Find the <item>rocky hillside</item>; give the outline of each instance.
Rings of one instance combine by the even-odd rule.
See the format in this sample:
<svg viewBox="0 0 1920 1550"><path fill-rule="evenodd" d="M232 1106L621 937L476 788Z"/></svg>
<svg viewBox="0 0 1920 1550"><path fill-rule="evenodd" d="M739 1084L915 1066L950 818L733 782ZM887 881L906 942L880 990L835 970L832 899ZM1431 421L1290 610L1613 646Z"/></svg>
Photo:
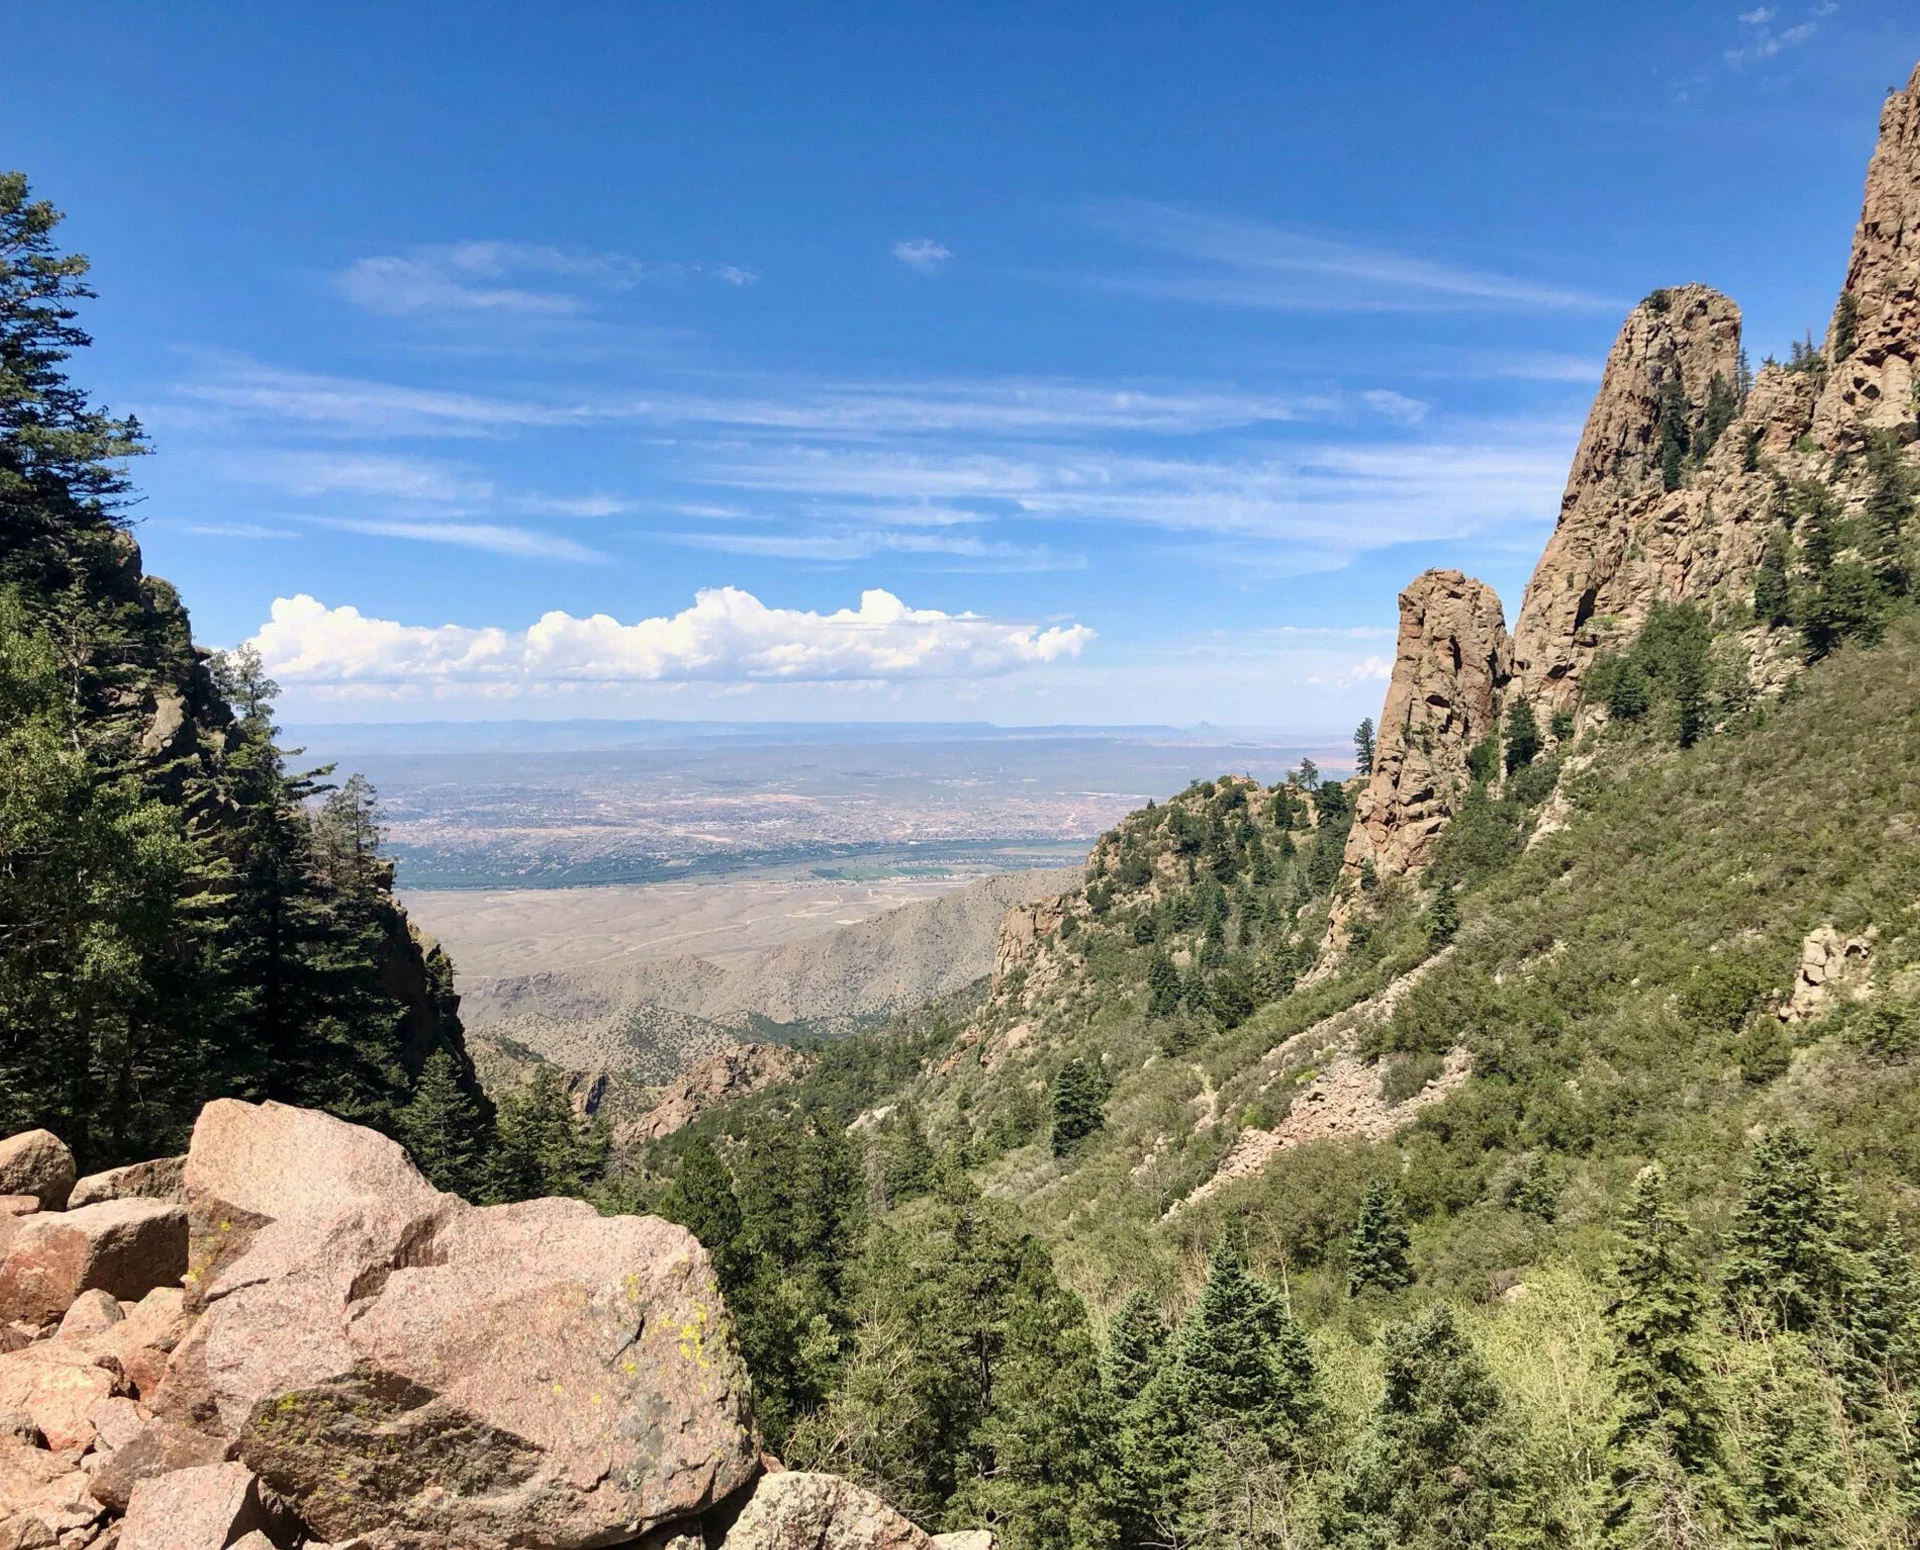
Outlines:
<svg viewBox="0 0 1920 1550"><path fill-rule="evenodd" d="M1009 907L1045 897L1078 880L1076 868L998 874L939 897L905 905L856 924L835 928L722 965L695 956L495 978L460 980L468 1028L523 1047L570 1071L606 1070L656 1084L673 1080L695 1062L747 1036L840 1033L959 990L990 973L1000 921Z"/></svg>
<svg viewBox="0 0 1920 1550"><path fill-rule="evenodd" d="M72 1153L44 1130L0 1142L0 1536L12 1549L227 1550L351 1545L359 1550L583 1550L587 1546L701 1544L758 1550L805 1544L840 1550L933 1550L929 1537L877 1498L834 1476L786 1472L760 1450L750 1386L708 1256L688 1231L654 1218L601 1217L580 1201L548 1199L482 1209L432 1188L391 1140L309 1110L218 1100L199 1115L186 1156L75 1181ZM970 1536L965 1550L991 1550L991 1536Z"/></svg>

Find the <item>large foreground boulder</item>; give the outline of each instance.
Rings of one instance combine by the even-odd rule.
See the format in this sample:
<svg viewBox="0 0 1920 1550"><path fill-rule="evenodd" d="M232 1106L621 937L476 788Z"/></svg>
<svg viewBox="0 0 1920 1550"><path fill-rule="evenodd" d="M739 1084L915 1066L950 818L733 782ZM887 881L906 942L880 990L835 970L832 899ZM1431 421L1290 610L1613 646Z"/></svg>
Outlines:
<svg viewBox="0 0 1920 1550"><path fill-rule="evenodd" d="M187 1158L197 1292L206 1312L175 1354L155 1407L165 1418L234 1441L242 1459L324 1539L388 1532L398 1543L453 1544L472 1550L609 1545L704 1511L753 1479L758 1457L744 1373L706 1253L685 1230L654 1218L602 1218L583 1202L552 1200L481 1209L433 1190L385 1138L301 1110L220 1102L205 1110Z"/></svg>
<svg viewBox="0 0 1920 1550"><path fill-rule="evenodd" d="M68 1147L51 1133L38 1128L0 1140L0 1195L33 1195L43 1210L58 1210L65 1206L76 1176L74 1157Z"/></svg>

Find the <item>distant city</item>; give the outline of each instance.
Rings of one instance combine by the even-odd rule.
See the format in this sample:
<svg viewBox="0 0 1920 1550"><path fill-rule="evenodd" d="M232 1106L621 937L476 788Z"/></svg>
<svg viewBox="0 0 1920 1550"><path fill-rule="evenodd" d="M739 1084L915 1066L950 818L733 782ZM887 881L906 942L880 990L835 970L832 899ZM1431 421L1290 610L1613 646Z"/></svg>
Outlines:
<svg viewBox="0 0 1920 1550"><path fill-rule="evenodd" d="M401 886L409 888L541 888L683 879L769 867L809 867L821 876L885 878L1022 869L1077 861L1100 833L1149 798L1163 798L1194 780L1233 771L1271 782L1306 757L1332 773L1350 767L1352 750L1339 737L1151 727L1006 728L980 724L840 724L574 721L295 726L286 734L306 762L364 774L379 790Z"/></svg>

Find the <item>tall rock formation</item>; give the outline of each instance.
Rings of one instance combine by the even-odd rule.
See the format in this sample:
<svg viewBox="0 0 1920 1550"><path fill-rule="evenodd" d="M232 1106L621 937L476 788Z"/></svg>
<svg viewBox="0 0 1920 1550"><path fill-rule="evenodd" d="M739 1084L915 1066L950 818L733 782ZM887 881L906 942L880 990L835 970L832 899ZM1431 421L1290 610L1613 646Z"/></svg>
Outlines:
<svg viewBox="0 0 1920 1550"><path fill-rule="evenodd" d="M1349 883L1369 861L1381 875L1419 870L1465 789L1465 754L1520 696L1530 700L1540 722L1579 705L1581 677L1599 653L1629 645L1657 604L1688 602L1704 607L1718 622L1742 619L1768 535L1781 521L1783 492L1796 481L1819 481L1848 513L1861 510L1867 491L1857 454L1872 431L1889 431L1911 444L1920 428L1920 68L1905 89L1886 100L1843 291L1822 353L1766 365L1746 384L1739 310L1730 299L1700 284L1656 290L1630 312L1613 346L1572 465L1554 531L1529 583L1507 654L1487 647L1484 625L1462 625L1475 647L1451 669L1454 623L1470 586L1457 572L1429 572L1403 595L1400 649L1382 718L1376 770L1359 803L1344 868ZM1498 603L1487 599L1469 612L1498 620ZM1336 900L1333 940L1339 941L1346 905ZM1775 645L1773 666L1789 654Z"/></svg>
<svg viewBox="0 0 1920 1550"><path fill-rule="evenodd" d="M1500 601L1491 588L1455 569L1426 571L1400 595L1398 646L1388 694L1380 719L1373 772L1359 798L1344 857L1345 870L1356 875L1369 862L1381 877L1414 870L1426 864L1433 840L1470 788L1467 756L1472 747L1498 726L1499 688L1508 675L1510 648Z"/></svg>
<svg viewBox="0 0 1920 1550"><path fill-rule="evenodd" d="M1572 466L1555 530L1529 584L1514 634L1514 665L1519 691L1552 710L1572 707L1579 677L1598 650L1634 633L1654 602L1701 594L1720 578L1719 517L1709 494L1681 483L1671 490L1673 457L1683 460L1708 444L1725 459L1726 427L1709 419L1710 402L1732 406L1740 374L1740 314L1734 302L1705 286L1693 285L1654 292L1629 314L1612 349ZM1758 555L1757 541L1725 559L1748 570Z"/></svg>
<svg viewBox="0 0 1920 1550"><path fill-rule="evenodd" d="M1883 107L1878 143L1869 168L1861 219L1856 229L1848 271L1826 342L1831 369L1815 415L1814 432L1822 447L1832 452L1858 445L1862 427L1913 429L1920 341L1920 70L1918 66L1905 91L1891 94Z"/></svg>

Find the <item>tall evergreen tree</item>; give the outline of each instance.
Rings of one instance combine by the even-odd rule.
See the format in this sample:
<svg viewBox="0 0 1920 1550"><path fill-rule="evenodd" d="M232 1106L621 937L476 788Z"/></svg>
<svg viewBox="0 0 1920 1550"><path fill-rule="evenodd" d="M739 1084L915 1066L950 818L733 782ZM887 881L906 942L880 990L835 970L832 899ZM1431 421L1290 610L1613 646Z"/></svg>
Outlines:
<svg viewBox="0 0 1920 1550"><path fill-rule="evenodd" d="M1372 774L1376 752L1374 723L1371 717L1365 717L1359 724L1353 736L1356 764L1356 773L1363 776Z"/></svg>
<svg viewBox="0 0 1920 1550"><path fill-rule="evenodd" d="M1790 621L1792 610L1792 591L1788 573L1790 542L1783 529L1776 528L1767 535L1755 580L1752 604L1755 616L1762 622L1775 627Z"/></svg>
<svg viewBox="0 0 1920 1550"><path fill-rule="evenodd" d="M482 1100L466 1087L458 1062L445 1049L431 1052L417 1081L411 1100L396 1114L396 1132L423 1173L437 1187L471 1199L481 1196L487 1189L493 1132Z"/></svg>
<svg viewBox="0 0 1920 1550"><path fill-rule="evenodd" d="M1680 748L1692 747L1709 728L1709 679L1710 665L1706 639L1701 637L1689 640L1687 649L1676 654L1672 667L1672 684L1676 713L1676 737Z"/></svg>
<svg viewBox="0 0 1920 1550"><path fill-rule="evenodd" d="M1629 656L1619 661L1608 685L1607 703L1610 715L1617 720L1632 722L1645 715L1651 704L1651 686L1647 672L1634 657Z"/></svg>
<svg viewBox="0 0 1920 1550"><path fill-rule="evenodd" d="M1850 1270L1845 1234L1852 1220L1831 1178L1818 1166L1808 1139L1793 1125L1779 1125L1755 1144L1741 1173L1741 1197L1728 1232L1722 1274L1727 1297L1737 1311L1755 1316L1764 1327L1797 1332L1811 1331L1842 1304L1849 1288Z"/></svg>
<svg viewBox="0 0 1920 1550"><path fill-rule="evenodd" d="M1669 492L1677 490L1683 482L1687 456L1691 448L1688 420L1690 407L1678 370L1667 375L1657 390L1661 474L1664 489Z"/></svg>
<svg viewBox="0 0 1920 1550"><path fill-rule="evenodd" d="M1711 1377L1702 1355L1703 1293L1685 1249L1686 1221L1670 1201L1665 1171L1651 1163L1636 1176L1621 1218L1622 1247L1616 1261L1613 1293L1607 1312L1616 1345L1614 1374L1618 1405L1608 1444L1611 1488L1607 1519L1610 1534L1620 1543L1658 1544L1661 1528L1696 1495L1699 1479L1716 1466L1718 1443Z"/></svg>
<svg viewBox="0 0 1920 1550"><path fill-rule="evenodd" d="M604 1171L608 1148L603 1130L577 1114L557 1068L542 1064L524 1089L506 1095L498 1105L498 1142L493 1161L493 1190L499 1198L511 1201L558 1195L582 1196Z"/></svg>
<svg viewBox="0 0 1920 1550"><path fill-rule="evenodd" d="M1051 1142L1054 1155L1063 1157L1071 1154L1083 1139L1103 1127L1106 1083L1098 1068L1088 1061L1075 1057L1063 1063L1052 1084L1052 1119Z"/></svg>
<svg viewBox="0 0 1920 1550"><path fill-rule="evenodd" d="M1723 373L1716 371L1711 379L1704 414L1704 421L1699 452L1702 457L1706 456L1738 414L1739 398L1733 385L1729 383Z"/></svg>
<svg viewBox="0 0 1920 1550"><path fill-rule="evenodd" d="M879 1149L881 1184L886 1203L890 1206L921 1197L931 1188L936 1158L917 1105L910 1100L901 1104L890 1120Z"/></svg>
<svg viewBox="0 0 1920 1550"><path fill-rule="evenodd" d="M1539 754L1542 740L1532 706L1526 698L1520 697L1508 711L1505 747L1505 768L1509 774L1530 764Z"/></svg>
<svg viewBox="0 0 1920 1550"><path fill-rule="evenodd" d="M1858 299L1854 290L1843 290L1836 305L1832 328L1831 356L1836 363L1845 361L1852 355L1857 347L1858 319Z"/></svg>
<svg viewBox="0 0 1920 1550"><path fill-rule="evenodd" d="M1111 1394L1123 1404L1137 1398L1159 1369L1166 1354L1169 1332L1158 1301L1143 1288L1138 1288L1129 1295L1115 1315L1108 1332L1103 1372Z"/></svg>
<svg viewBox="0 0 1920 1550"><path fill-rule="evenodd" d="M745 1224L729 1171L711 1141L698 1135L686 1148L672 1182L659 1204L659 1214L689 1229L710 1254L722 1293L733 1297L747 1281L751 1260L743 1240Z"/></svg>
<svg viewBox="0 0 1920 1550"><path fill-rule="evenodd" d="M1385 1390L1368 1425L1355 1442L1329 1505L1325 1527L1328 1544L1353 1550L1479 1550L1493 1543L1505 1500L1513 1490L1521 1452L1514 1424L1483 1360L1460 1329L1450 1306L1439 1302L1412 1322L1390 1326L1385 1335Z"/></svg>
<svg viewBox="0 0 1920 1550"><path fill-rule="evenodd" d="M1871 437L1867 452L1866 547L1878 580L1893 596L1904 596L1912 590L1912 567L1910 555L1910 531L1915 511L1914 483L1905 466L1901 443L1894 435L1882 432Z"/></svg>
<svg viewBox="0 0 1920 1550"><path fill-rule="evenodd" d="M1117 1506L1111 1495L1114 1459L1114 1406L1101 1382L1096 1350L1080 1299L1058 1285L1044 1249L1025 1238L1007 1296L1002 1342L993 1373L990 1396L971 1442L977 1465L950 1508L949 1520L955 1527L986 1523L1011 1550L1106 1550L1117 1538Z"/></svg>
<svg viewBox="0 0 1920 1550"><path fill-rule="evenodd" d="M822 1353L845 1339L850 1331L851 1276L861 1237L865 1195L860 1154L839 1127L768 1117L753 1124L735 1152L735 1187L742 1217L741 1243L749 1268L737 1294L730 1299L743 1353L756 1380L756 1406L764 1432L777 1451L795 1420L824 1401L829 1374Z"/></svg>
<svg viewBox="0 0 1920 1550"><path fill-rule="evenodd" d="M1356 1224L1347 1244L1348 1294L1357 1296L1371 1288L1392 1293L1410 1284L1414 1278L1409 1258L1410 1237L1396 1192L1386 1180L1375 1177L1366 1186Z"/></svg>
<svg viewBox="0 0 1920 1550"><path fill-rule="evenodd" d="M1174 1364L1186 1414L1202 1425L1227 1425L1252 1431L1262 1442L1281 1452L1298 1448L1312 1427L1317 1409L1313 1363L1305 1335L1273 1291L1247 1273L1239 1248L1229 1240L1215 1251L1201 1296L1183 1329Z"/></svg>
<svg viewBox="0 0 1920 1550"><path fill-rule="evenodd" d="M1179 971L1169 955L1163 951L1155 951L1148 960L1146 975L1149 993L1148 1014L1152 1017L1167 1017L1177 1010L1180 1002L1181 990Z"/></svg>

